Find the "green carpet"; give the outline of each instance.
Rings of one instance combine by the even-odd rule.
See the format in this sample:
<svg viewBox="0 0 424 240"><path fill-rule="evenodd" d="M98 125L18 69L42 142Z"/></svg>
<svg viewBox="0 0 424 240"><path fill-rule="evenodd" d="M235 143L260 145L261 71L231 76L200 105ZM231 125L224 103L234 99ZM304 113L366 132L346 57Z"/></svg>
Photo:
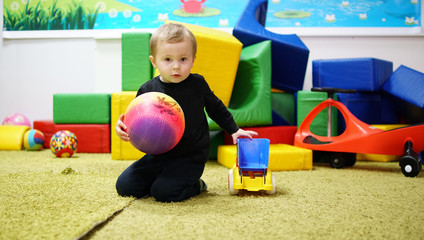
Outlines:
<svg viewBox="0 0 424 240"><path fill-rule="evenodd" d="M422 172L417 178L407 178L403 176L397 163L382 163L358 162L354 168L346 169L333 169L325 165L317 166L311 171L297 171L275 172L277 187L277 193L273 195L245 193L237 196L229 196L227 188L227 169L211 161L207 166L203 179L208 183L208 191L197 197L181 203L164 204L156 202L152 199L141 199L134 202L112 221L94 235L92 239L424 239L422 224L424 220L424 180Z"/></svg>
<svg viewBox="0 0 424 240"><path fill-rule="evenodd" d="M114 187L116 177L132 162L111 160L110 154L77 154L75 158L67 159L55 159L48 150L33 153L22 151L0 152L0 199L1 203L0 239L74 239L92 228L95 223L106 219L119 209L128 206L83 238L88 239L353 239L424 239L422 224L424 220L424 174L420 173L416 178L403 177L397 162L388 163L359 161L352 169L333 169L326 165L315 165L312 171L297 171L275 172L277 193L270 196L263 193L253 193L243 192L235 197L228 194L227 185L228 170L214 161L208 162L203 178L208 185L208 190L199 196L180 203L159 203L150 198L135 200L117 196Z"/></svg>
<svg viewBox="0 0 424 240"><path fill-rule="evenodd" d="M131 163L127 161L112 161L110 154L77 154L72 158L56 158L49 149L38 152L23 151L0 151L0 239L73 239L91 229L95 223L104 220L118 210L131 203L133 199L119 197L116 193L114 186L117 176Z"/></svg>

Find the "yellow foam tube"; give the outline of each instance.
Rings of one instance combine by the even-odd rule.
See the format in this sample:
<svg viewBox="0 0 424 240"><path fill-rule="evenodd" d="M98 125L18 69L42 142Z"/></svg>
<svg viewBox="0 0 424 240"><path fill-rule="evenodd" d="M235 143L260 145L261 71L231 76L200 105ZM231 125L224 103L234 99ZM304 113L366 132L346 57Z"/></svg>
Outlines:
<svg viewBox="0 0 424 240"><path fill-rule="evenodd" d="M23 149L23 137L26 131L30 130L31 129L27 126L23 126L5 125L1 125L0 128L0 150L19 150Z"/></svg>

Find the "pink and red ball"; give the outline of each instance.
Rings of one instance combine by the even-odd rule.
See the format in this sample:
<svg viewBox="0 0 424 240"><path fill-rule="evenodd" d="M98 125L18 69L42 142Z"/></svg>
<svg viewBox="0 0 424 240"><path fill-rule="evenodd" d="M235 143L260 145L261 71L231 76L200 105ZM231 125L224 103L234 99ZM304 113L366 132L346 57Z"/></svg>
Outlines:
<svg viewBox="0 0 424 240"><path fill-rule="evenodd" d="M127 131L130 137L131 144L140 151L151 154L159 154L167 152L178 144L185 130L185 121L183 111L177 102L172 98L165 94L157 92L148 92L140 95L131 102L127 108L125 114L124 123L127 127Z"/></svg>
<svg viewBox="0 0 424 240"><path fill-rule="evenodd" d="M67 130L57 131L51 138L50 143L50 148L52 152L55 156L64 158L65 157L71 157L77 150L78 142L76 137L75 134Z"/></svg>

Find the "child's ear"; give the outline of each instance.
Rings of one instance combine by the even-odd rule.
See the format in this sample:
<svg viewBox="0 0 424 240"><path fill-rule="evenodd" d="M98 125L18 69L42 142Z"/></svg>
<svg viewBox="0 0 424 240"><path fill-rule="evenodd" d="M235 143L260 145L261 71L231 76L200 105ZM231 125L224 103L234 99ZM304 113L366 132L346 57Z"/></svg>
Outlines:
<svg viewBox="0 0 424 240"><path fill-rule="evenodd" d="M150 54L149 59L151 62L153 67L156 68L156 65L155 58L151 55Z"/></svg>

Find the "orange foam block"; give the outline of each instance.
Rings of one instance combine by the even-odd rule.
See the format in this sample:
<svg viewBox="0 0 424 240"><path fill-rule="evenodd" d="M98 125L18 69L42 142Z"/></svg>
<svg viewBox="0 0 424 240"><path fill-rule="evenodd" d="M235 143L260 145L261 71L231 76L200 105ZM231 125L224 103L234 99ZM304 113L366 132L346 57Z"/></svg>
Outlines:
<svg viewBox="0 0 424 240"><path fill-rule="evenodd" d="M50 140L54 133L61 130L68 130L72 132L76 135L78 141L78 145L77 152L82 153L110 153L111 148L110 131L110 124L56 124L51 120L45 120L41 121L34 121L33 124L34 129L37 129L44 133L45 138L44 147L46 148L50 148Z"/></svg>

